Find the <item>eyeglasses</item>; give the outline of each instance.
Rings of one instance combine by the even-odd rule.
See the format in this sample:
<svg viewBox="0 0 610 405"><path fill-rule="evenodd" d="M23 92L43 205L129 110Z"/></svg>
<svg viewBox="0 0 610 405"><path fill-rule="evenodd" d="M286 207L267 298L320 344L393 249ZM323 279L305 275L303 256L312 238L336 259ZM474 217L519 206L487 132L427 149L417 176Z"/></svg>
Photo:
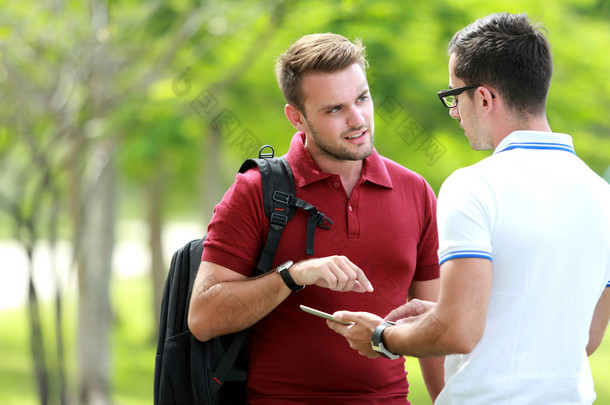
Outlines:
<svg viewBox="0 0 610 405"><path fill-rule="evenodd" d="M466 86L452 89L440 91L438 92L438 96L441 101L446 108L452 108L456 106L458 101L456 96L467 90L476 88L482 85L478 84L474 84ZM492 94L492 99L496 97Z"/></svg>

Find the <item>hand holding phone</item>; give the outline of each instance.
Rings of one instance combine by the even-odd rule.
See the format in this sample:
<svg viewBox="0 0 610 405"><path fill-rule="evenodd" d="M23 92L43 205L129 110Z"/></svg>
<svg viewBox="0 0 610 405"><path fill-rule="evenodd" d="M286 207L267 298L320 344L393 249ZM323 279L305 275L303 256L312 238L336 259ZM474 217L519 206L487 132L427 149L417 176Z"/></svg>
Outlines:
<svg viewBox="0 0 610 405"><path fill-rule="evenodd" d="M300 305L300 308L304 311L310 314L336 322L345 325L350 325L354 323L352 322L342 322L335 319L332 315L325 312L321 311L302 305Z"/></svg>

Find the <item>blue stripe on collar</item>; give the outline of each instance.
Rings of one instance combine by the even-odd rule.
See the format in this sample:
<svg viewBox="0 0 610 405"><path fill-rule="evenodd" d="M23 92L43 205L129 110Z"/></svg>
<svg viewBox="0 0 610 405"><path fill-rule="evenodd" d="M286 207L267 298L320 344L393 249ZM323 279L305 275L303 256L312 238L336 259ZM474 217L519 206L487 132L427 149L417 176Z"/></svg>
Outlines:
<svg viewBox="0 0 610 405"><path fill-rule="evenodd" d="M569 152L576 155L574 148L568 145L561 143L530 142L523 142L521 143L517 142L508 144L505 148L497 152L501 152L514 149L527 149L550 150L557 150Z"/></svg>

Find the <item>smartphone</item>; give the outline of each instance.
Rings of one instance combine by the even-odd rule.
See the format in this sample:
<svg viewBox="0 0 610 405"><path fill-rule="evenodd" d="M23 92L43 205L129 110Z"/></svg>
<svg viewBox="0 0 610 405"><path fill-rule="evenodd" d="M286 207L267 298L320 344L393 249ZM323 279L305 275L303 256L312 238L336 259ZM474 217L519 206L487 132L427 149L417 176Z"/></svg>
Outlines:
<svg viewBox="0 0 610 405"><path fill-rule="evenodd" d="M352 324L354 322L341 322L335 319L334 319L332 315L325 312L321 311L302 305L300 305L300 308L304 311L310 314L323 318L336 322L341 324L348 325Z"/></svg>

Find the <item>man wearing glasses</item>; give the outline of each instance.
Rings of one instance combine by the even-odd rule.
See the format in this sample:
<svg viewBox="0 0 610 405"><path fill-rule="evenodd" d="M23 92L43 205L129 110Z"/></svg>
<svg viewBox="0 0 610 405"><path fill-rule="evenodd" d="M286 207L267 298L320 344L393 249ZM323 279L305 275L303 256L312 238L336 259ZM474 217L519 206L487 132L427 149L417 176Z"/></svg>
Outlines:
<svg viewBox="0 0 610 405"><path fill-rule="evenodd" d="M457 119L474 150L494 149L493 155L472 166L458 170L445 181L439 194L437 214L440 240L441 288L438 303L415 301L394 310L385 320L368 313L336 312L335 319L356 323L348 326L327 322L332 329L345 336L352 346L363 355L373 357L395 353L419 357L447 355L445 365L445 386L435 404L592 404L596 397L587 356L593 353L601 341L610 316L610 186L577 158L570 135L552 132L546 117L545 106L552 73L550 46L538 25L531 23L527 16L502 13L482 18L457 33L449 44L449 90L439 91L439 97L453 119Z"/></svg>

